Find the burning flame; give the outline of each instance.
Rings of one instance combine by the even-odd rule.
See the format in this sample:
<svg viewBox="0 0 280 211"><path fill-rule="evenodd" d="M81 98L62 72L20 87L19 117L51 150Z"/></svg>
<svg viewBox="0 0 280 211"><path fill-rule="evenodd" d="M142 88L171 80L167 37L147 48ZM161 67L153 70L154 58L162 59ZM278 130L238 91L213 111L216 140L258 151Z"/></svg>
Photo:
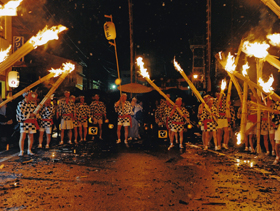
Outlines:
<svg viewBox="0 0 280 211"><path fill-rule="evenodd" d="M267 50L270 46L266 42L260 43L257 42L253 43L248 42L250 41L245 41L243 45L243 50L249 57L253 56L257 58L265 58L268 54Z"/></svg>
<svg viewBox="0 0 280 211"><path fill-rule="evenodd" d="M267 35L267 37L270 41L270 44L274 46L280 46L280 34L278 33L273 33L275 34L271 34Z"/></svg>
<svg viewBox="0 0 280 211"><path fill-rule="evenodd" d="M241 133L239 132L237 133L235 133L237 140L237 145L240 145L241 143Z"/></svg>
<svg viewBox="0 0 280 211"><path fill-rule="evenodd" d="M8 2L4 5L0 5L0 16L17 16L17 8L23 0L13 0Z"/></svg>
<svg viewBox="0 0 280 211"><path fill-rule="evenodd" d="M273 75L271 75L268 81L265 83L262 78L259 78L258 83L259 81L260 86L263 88L264 92L268 93L274 89L271 87L274 80Z"/></svg>
<svg viewBox="0 0 280 211"><path fill-rule="evenodd" d="M5 50L3 52L1 48L0 52L0 64L2 62L7 58L12 46L11 45Z"/></svg>
<svg viewBox="0 0 280 211"><path fill-rule="evenodd" d="M226 86L226 81L223 79L221 83L221 90L225 90Z"/></svg>
<svg viewBox="0 0 280 211"><path fill-rule="evenodd" d="M54 73L55 73L54 77L56 77L63 73L63 72L68 71L69 71L69 73L73 71L75 69L75 65L69 62L65 63L63 63L62 66L64 67L57 69L53 69L53 67L50 71L49 69L49 72Z"/></svg>
<svg viewBox="0 0 280 211"><path fill-rule="evenodd" d="M53 40L58 40L58 33L62 32L63 31L68 29L64 26L60 25L56 26L52 26L49 30L47 25L43 30L38 32L36 36L31 37L31 39L29 41L36 49L38 46L46 44L48 41Z"/></svg>
<svg viewBox="0 0 280 211"><path fill-rule="evenodd" d="M146 68L144 68L144 64L143 59L142 57L138 57L137 60L137 65L139 66L140 70L140 74L144 77L150 78L149 77L149 73L148 73Z"/></svg>
<svg viewBox="0 0 280 211"><path fill-rule="evenodd" d="M219 54L219 59L222 60L223 59L221 50L218 54Z"/></svg>
<svg viewBox="0 0 280 211"><path fill-rule="evenodd" d="M250 68L248 64L248 62L242 66L242 72L243 76L247 76L248 74L247 73L247 69L249 69Z"/></svg>
<svg viewBox="0 0 280 211"><path fill-rule="evenodd" d="M235 71L236 67L235 63L235 59L233 55L231 55L230 51L227 58L227 63L225 67L225 70L229 72L231 72Z"/></svg>
<svg viewBox="0 0 280 211"><path fill-rule="evenodd" d="M175 61L175 57L173 61L174 65L174 67L178 70L176 71L182 72L183 70L176 60Z"/></svg>

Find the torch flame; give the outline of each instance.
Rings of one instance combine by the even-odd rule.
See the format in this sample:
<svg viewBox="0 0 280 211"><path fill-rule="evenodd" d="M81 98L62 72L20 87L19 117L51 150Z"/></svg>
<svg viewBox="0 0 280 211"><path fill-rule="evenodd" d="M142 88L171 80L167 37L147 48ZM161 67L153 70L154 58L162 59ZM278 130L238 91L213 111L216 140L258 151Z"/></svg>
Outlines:
<svg viewBox="0 0 280 211"><path fill-rule="evenodd" d="M49 72L54 73L55 73L54 77L56 77L63 73L63 72L68 71L69 71L69 73L73 71L75 69L75 65L69 62L65 63L63 63L62 66L64 67L57 69L53 69L53 67L50 71L49 69Z"/></svg>
<svg viewBox="0 0 280 211"><path fill-rule="evenodd" d="M38 46L46 44L48 41L53 40L58 40L58 33L62 32L63 31L68 29L64 26L60 25L56 26L52 26L49 30L47 25L43 30L38 32L36 36L31 37L31 39L29 41L36 49Z"/></svg>
<svg viewBox="0 0 280 211"><path fill-rule="evenodd" d="M229 72L231 72L235 71L236 67L235 63L235 59L233 55L231 55L230 51L227 58L227 63L225 67L225 70Z"/></svg>
<svg viewBox="0 0 280 211"><path fill-rule="evenodd" d="M271 34L267 35L267 38L271 41L269 41L271 45L276 46L280 46L280 34L278 33L273 33L275 34Z"/></svg>
<svg viewBox="0 0 280 211"><path fill-rule="evenodd" d="M8 56L9 53L11 49L11 45L5 50L3 52L1 48L0 53L0 63L4 61Z"/></svg>
<svg viewBox="0 0 280 211"><path fill-rule="evenodd" d="M221 89L222 91L225 90L226 86L226 81L223 79L221 83Z"/></svg>
<svg viewBox="0 0 280 211"><path fill-rule="evenodd" d="M250 43L249 41L245 41L243 45L243 50L247 55L251 57L253 56L257 58L265 58L268 54L267 50L270 46L265 41L262 43L254 42L256 43Z"/></svg>
<svg viewBox="0 0 280 211"><path fill-rule="evenodd" d="M218 54L219 54L219 59L222 60L223 59L221 50Z"/></svg>
<svg viewBox="0 0 280 211"><path fill-rule="evenodd" d="M148 73L146 68L144 68L144 64L143 59L142 57L138 57L137 60L137 65L139 66L140 70L140 74L144 77L150 78L149 77L149 73Z"/></svg>
<svg viewBox="0 0 280 211"><path fill-rule="evenodd" d="M262 87L264 92L268 93L272 91L274 89L271 87L274 80L273 75L272 76L271 74L269 79L266 83L261 79L263 78L259 78L258 83L259 81L260 86Z"/></svg>
<svg viewBox="0 0 280 211"><path fill-rule="evenodd" d="M183 70L179 64L175 59L175 57L173 61L174 65L174 67L178 70L176 71L182 72Z"/></svg>
<svg viewBox="0 0 280 211"><path fill-rule="evenodd" d="M240 145L241 143L241 133L240 132L236 133L238 132L235 133L237 140L237 145Z"/></svg>
<svg viewBox="0 0 280 211"><path fill-rule="evenodd" d="M4 5L0 5L0 16L17 16L17 8L23 0L13 0L8 2Z"/></svg>
<svg viewBox="0 0 280 211"><path fill-rule="evenodd" d="M242 66L242 72L243 76L247 76L247 69L249 69L250 68L248 64L248 62Z"/></svg>

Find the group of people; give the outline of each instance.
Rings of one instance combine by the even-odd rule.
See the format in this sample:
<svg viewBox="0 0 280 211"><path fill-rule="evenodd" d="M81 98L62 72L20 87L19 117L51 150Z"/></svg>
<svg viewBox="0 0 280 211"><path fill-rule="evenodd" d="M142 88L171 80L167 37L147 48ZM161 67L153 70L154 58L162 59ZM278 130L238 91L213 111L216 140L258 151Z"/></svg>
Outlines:
<svg viewBox="0 0 280 211"><path fill-rule="evenodd" d="M102 132L103 116L106 120L106 108L104 103L99 100L99 95L97 94L93 97L94 101L89 105L85 102L85 96L78 96L79 102L75 103L77 98L73 95L70 96L70 91L65 91L63 99L59 100L59 104L52 103L50 98L46 100L42 107L38 113L34 113L37 106L37 94L34 92L25 92L23 95L24 99L18 103L16 111L16 118L20 125L20 132L19 145L20 151L19 156L23 156L24 152L24 143L27 135L28 137L28 146L27 155L34 155L32 148L34 140L34 135L39 130L39 141L38 148L42 148L43 138L45 132L47 138L45 147L47 150L50 146L51 136L53 128L54 121L62 120L56 123L57 131L59 131L59 122L60 124L60 145L64 145L65 131L68 130L68 144L72 144L72 129L74 132L74 143L78 145L78 130L79 132L80 142L86 141L88 126L88 119L91 118L95 124L99 124L99 138L102 139Z"/></svg>

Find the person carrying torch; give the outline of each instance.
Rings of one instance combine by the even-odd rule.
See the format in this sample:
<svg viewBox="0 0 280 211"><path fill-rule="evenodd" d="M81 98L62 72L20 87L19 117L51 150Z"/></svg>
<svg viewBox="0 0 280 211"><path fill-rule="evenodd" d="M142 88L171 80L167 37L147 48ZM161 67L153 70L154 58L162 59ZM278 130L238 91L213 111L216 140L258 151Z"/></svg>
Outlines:
<svg viewBox="0 0 280 211"><path fill-rule="evenodd" d="M47 137L47 141L45 147L47 149L49 149L49 147L51 139L52 130L53 120L53 116L55 115L55 111L54 106L55 105L51 104L51 100L52 99L48 98L42 108L39 114L41 120L40 123L40 127L39 132L40 130L39 143L38 148L42 148L43 138L44 132L46 132Z"/></svg>
<svg viewBox="0 0 280 211"><path fill-rule="evenodd" d="M183 149L183 139L184 125L191 120L189 120L189 113L186 108L182 107L182 97L181 99L180 97L176 99L175 104L172 109L170 114L171 124L171 132L170 141L170 145L168 149L169 150L174 147L173 141L174 139L174 135L177 133L179 133L180 137L180 143L179 145L180 149ZM182 112L184 116L184 117L179 114L176 107L178 107Z"/></svg>
<svg viewBox="0 0 280 211"><path fill-rule="evenodd" d="M67 130L68 130L68 136L69 140L68 143L71 144L73 143L71 141L72 137L73 121L75 109L74 101L70 100L70 91L66 90L64 93L65 99L60 100L58 108L57 116L57 120L61 115L61 140L59 144L59 145L63 145L64 141L64 131Z"/></svg>
<svg viewBox="0 0 280 211"><path fill-rule="evenodd" d="M20 134L19 145L20 151L19 156L23 156L24 154L24 142L27 135L28 133L28 147L27 154L31 156L35 154L31 151L34 139L34 135L37 131L38 128L39 130L39 126L37 122L36 115L32 112L36 109L36 105L33 101L33 97L35 97L34 93L30 92L25 92L23 95L24 99L18 103L16 111L16 118L17 120L20 124Z"/></svg>

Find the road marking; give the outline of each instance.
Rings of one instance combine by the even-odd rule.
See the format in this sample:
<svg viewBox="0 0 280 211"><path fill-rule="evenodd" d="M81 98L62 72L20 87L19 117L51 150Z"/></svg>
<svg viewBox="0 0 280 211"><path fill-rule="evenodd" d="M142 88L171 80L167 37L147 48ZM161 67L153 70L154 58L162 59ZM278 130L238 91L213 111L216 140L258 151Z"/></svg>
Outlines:
<svg viewBox="0 0 280 211"><path fill-rule="evenodd" d="M4 158L0 160L0 163L8 160L12 158L13 157L17 156L19 153L20 152L18 152L14 154Z"/></svg>

